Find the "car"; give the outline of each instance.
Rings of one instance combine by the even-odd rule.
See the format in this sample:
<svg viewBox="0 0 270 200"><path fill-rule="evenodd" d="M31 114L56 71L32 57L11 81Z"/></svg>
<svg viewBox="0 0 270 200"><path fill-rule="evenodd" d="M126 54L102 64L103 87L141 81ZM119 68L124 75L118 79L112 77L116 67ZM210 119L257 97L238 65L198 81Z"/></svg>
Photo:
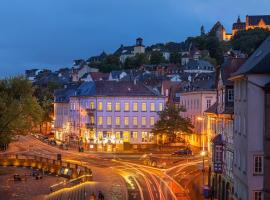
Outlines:
<svg viewBox="0 0 270 200"><path fill-rule="evenodd" d="M60 149L67 150L68 150L68 146L67 145L62 143L61 145L60 143Z"/></svg>
<svg viewBox="0 0 270 200"><path fill-rule="evenodd" d="M191 149L189 148L184 148L186 149L181 149L176 151L171 154L173 155L177 155L181 156L188 155L192 155L193 154Z"/></svg>
<svg viewBox="0 0 270 200"><path fill-rule="evenodd" d="M56 141L54 140L50 140L49 143L50 145L55 146L56 146Z"/></svg>
<svg viewBox="0 0 270 200"><path fill-rule="evenodd" d="M18 174L14 174L13 179L14 177L14 181L21 181L22 179L20 175Z"/></svg>

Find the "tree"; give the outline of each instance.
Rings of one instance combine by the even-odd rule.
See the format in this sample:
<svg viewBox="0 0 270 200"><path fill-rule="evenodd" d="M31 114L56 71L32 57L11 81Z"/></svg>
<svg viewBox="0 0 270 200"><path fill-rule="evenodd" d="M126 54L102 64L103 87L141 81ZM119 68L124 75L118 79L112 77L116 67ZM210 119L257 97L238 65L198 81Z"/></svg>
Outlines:
<svg viewBox="0 0 270 200"><path fill-rule="evenodd" d="M222 64L224 60L223 53L223 46L221 42L220 42L216 36L208 36L206 40L206 44L205 44L208 51L209 51L210 57L214 58L216 61L218 65Z"/></svg>
<svg viewBox="0 0 270 200"><path fill-rule="evenodd" d="M124 68L127 69L132 69L137 68L144 64L147 64L149 62L148 58L146 54L142 53L143 54L137 54L133 57L130 57L126 58L124 65Z"/></svg>
<svg viewBox="0 0 270 200"><path fill-rule="evenodd" d="M177 52L174 52L170 54L170 63L179 64L181 63L181 54Z"/></svg>
<svg viewBox="0 0 270 200"><path fill-rule="evenodd" d="M34 90L31 83L27 80L22 77L16 77L12 78L0 80L0 142L1 146L4 144L9 144L14 137L14 136L29 133L32 129L34 127L40 123L42 118L43 112L35 97L33 95Z"/></svg>
<svg viewBox="0 0 270 200"><path fill-rule="evenodd" d="M248 30L240 31L232 38L231 43L233 49L242 51L242 52L247 54L250 55L255 51L266 38L270 35L270 31L269 30L261 29L250 29Z"/></svg>
<svg viewBox="0 0 270 200"><path fill-rule="evenodd" d="M163 137L166 136L170 142L174 141L177 135L177 133L181 132L186 134L190 134L194 131L192 131L193 126L189 118L185 118L181 116L181 112L185 112L185 109L182 107L179 108L174 105L167 105L164 110L158 113L159 115L159 119L155 125L152 131L155 135Z"/></svg>
<svg viewBox="0 0 270 200"><path fill-rule="evenodd" d="M165 62L165 60L161 52L157 51L153 51L152 53L151 51L150 62L152 64L159 64Z"/></svg>
<svg viewBox="0 0 270 200"><path fill-rule="evenodd" d="M40 125L41 127L43 123L44 124L46 125L46 134L47 132L48 126L47 128L48 123L52 122L53 118L52 118L54 110L53 105L54 98L53 94L55 90L61 88L62 86L61 84L55 81L50 81L46 84L48 85L36 85L34 93L35 97L37 98L38 102L42 109L43 110L42 121ZM41 128L40 126L40 130L41 132Z"/></svg>

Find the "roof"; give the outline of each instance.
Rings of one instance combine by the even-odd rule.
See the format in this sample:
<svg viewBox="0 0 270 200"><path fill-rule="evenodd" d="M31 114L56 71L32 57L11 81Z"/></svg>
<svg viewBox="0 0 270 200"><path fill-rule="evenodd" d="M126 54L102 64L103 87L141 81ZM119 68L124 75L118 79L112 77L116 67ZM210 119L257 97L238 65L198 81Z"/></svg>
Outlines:
<svg viewBox="0 0 270 200"><path fill-rule="evenodd" d="M231 74L238 70L241 66L246 60L246 58L240 58L228 57L221 66L220 72L221 74L222 81L224 85L233 85L233 82L227 79L229 79L231 75Z"/></svg>
<svg viewBox="0 0 270 200"><path fill-rule="evenodd" d="M126 81L96 81L95 83L95 87L96 91L95 95L100 96L140 96L138 97L145 96L158 96L155 92L151 90L142 84L143 83L137 82L135 85L134 82Z"/></svg>
<svg viewBox="0 0 270 200"><path fill-rule="evenodd" d="M79 86L80 85L76 83L75 85L74 83L72 84L65 87L67 88L59 89L55 90L54 93L54 102L57 103L68 103L69 101L69 97L76 95L76 91Z"/></svg>
<svg viewBox="0 0 270 200"><path fill-rule="evenodd" d="M216 101L214 104L209 107L209 108L204 111L206 113L217 114L217 107L218 105Z"/></svg>
<svg viewBox="0 0 270 200"><path fill-rule="evenodd" d="M107 80L109 76L109 73L95 72L90 72L90 74L93 80L96 81L103 80Z"/></svg>
<svg viewBox="0 0 270 200"><path fill-rule="evenodd" d="M181 84L182 92L186 92L201 91L214 91L216 88L215 80L216 77L215 72L211 72L213 73L198 73L194 75L189 74L186 81L186 77L183 77L185 81L182 81Z"/></svg>
<svg viewBox="0 0 270 200"><path fill-rule="evenodd" d="M248 21L248 25L254 26L259 25L257 24L261 21L259 20L262 20L266 23L264 24L270 25L270 15L265 15L249 16L247 15L248 20L246 21Z"/></svg>
<svg viewBox="0 0 270 200"><path fill-rule="evenodd" d="M207 61L205 60L190 60L187 65L186 64L185 70L208 70L212 71L214 70L214 66Z"/></svg>
<svg viewBox="0 0 270 200"><path fill-rule="evenodd" d="M236 72L231 75L236 76L238 76L237 75L253 73L258 74L266 73L270 73L270 35L259 47L248 59Z"/></svg>

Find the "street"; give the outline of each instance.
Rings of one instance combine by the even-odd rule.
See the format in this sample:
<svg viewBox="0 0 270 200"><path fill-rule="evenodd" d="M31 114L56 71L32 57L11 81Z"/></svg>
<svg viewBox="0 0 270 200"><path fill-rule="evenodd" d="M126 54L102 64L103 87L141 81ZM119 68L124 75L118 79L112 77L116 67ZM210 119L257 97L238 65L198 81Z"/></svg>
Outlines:
<svg viewBox="0 0 270 200"><path fill-rule="evenodd" d="M102 184L102 189L107 197L112 196L115 190L115 199L154 200L188 199L196 193L193 186L194 176L198 177L200 173L201 163L201 159L197 157L192 158L188 160L184 159L176 165L166 169L160 169L132 162L134 160L134 156L130 155L132 159L129 161L127 156L123 159L117 158L117 154L114 154L113 158L108 158L110 157L107 153L103 158L101 154L92 154L88 152L83 153L71 150L62 150L57 147L49 145L38 140L32 136L21 136L18 141L11 144L9 149L6 153L18 153L36 155L47 157L56 157L56 154L61 153L63 161L64 160L86 164L92 169L94 182ZM200 195L201 188L197 188Z"/></svg>

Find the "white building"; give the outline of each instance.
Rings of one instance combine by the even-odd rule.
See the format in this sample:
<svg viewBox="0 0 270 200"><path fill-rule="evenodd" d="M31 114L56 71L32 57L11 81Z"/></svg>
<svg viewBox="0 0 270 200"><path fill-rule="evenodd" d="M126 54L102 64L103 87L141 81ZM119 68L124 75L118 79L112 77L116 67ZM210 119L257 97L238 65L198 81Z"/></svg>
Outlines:
<svg viewBox="0 0 270 200"><path fill-rule="evenodd" d="M234 161L233 171L234 177L234 195L235 199L250 200L269 199L269 158L265 157L266 154L269 155L269 149L266 148L267 140L269 140L269 135L265 134L270 131L265 128L267 123L265 118L266 114L266 103L265 87L270 81L270 36L266 40L241 67L238 71L234 73L232 79L234 82L235 95L234 108ZM266 174L268 175L268 179L266 179Z"/></svg>
<svg viewBox="0 0 270 200"><path fill-rule="evenodd" d="M79 86L76 91L76 95L69 97L69 120L68 124L69 130L69 136L78 140L79 144L84 144L86 148L90 147L100 151L107 150L107 151L129 149L144 148L155 144L156 140L151 131L158 118L157 112L163 110L165 102L165 98L163 96L157 95L140 83L135 83L124 81L99 81L95 82L86 82ZM61 119L54 120L58 123ZM55 117L62 117L60 114Z"/></svg>

